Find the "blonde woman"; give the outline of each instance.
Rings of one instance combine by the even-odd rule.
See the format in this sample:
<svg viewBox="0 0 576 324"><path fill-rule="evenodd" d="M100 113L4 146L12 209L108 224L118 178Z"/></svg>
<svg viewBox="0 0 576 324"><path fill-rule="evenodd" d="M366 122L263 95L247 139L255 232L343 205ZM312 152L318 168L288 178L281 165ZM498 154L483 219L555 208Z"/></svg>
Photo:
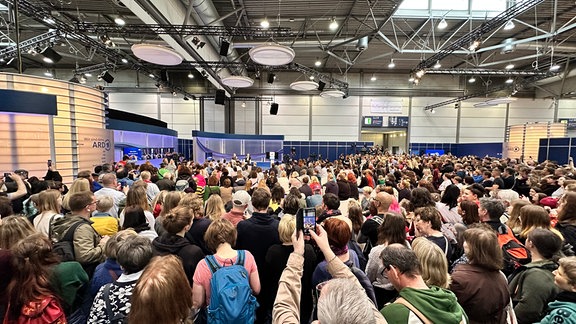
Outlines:
<svg viewBox="0 0 576 324"><path fill-rule="evenodd" d="M70 209L68 202L70 197L75 193L86 191L90 191L90 181L84 178L79 178L75 180L74 181L70 187L68 192L63 198L62 203L62 207L67 210L71 210Z"/></svg>
<svg viewBox="0 0 576 324"><path fill-rule="evenodd" d="M49 234L49 229L50 221L53 216L61 214L60 213L62 205L62 201L61 192L55 189L49 189L39 193L39 200L38 209L40 213L35 217L33 222L35 229L39 232L43 233L48 236Z"/></svg>
<svg viewBox="0 0 576 324"><path fill-rule="evenodd" d="M205 213L206 217L213 221L221 218L222 215L226 213L224 206L224 204L220 196L218 195L211 195L206 202L205 211Z"/></svg>
<svg viewBox="0 0 576 324"><path fill-rule="evenodd" d="M284 190L284 192L289 192L290 183L289 182L286 171L283 170L282 172L281 170L280 177L279 176L277 180L279 185L280 184Z"/></svg>
<svg viewBox="0 0 576 324"><path fill-rule="evenodd" d="M450 277L448 273L448 267L447 260L442 250L437 245L423 237L417 237L412 243L412 248L416 255L421 265L421 274L423 279L428 286L436 286L442 288L448 288L450 281Z"/></svg>

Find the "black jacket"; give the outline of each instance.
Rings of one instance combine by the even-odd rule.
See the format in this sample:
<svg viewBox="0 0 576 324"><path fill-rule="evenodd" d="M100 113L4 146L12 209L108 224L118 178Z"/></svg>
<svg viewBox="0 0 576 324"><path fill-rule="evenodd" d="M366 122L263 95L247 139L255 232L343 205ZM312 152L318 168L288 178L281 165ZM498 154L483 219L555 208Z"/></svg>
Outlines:
<svg viewBox="0 0 576 324"><path fill-rule="evenodd" d="M154 239L152 243L154 256L160 256L172 254L181 258L182 264L191 288L193 281L193 276L197 265L205 256L201 249L197 246L192 244L185 238L172 234L166 233L161 236Z"/></svg>

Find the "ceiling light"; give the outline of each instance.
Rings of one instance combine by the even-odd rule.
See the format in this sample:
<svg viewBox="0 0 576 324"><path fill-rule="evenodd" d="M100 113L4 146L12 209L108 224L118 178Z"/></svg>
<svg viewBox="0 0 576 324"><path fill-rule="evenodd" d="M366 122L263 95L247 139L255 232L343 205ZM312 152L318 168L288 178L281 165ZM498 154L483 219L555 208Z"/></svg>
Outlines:
<svg viewBox="0 0 576 324"><path fill-rule="evenodd" d="M434 69L438 69L442 66L441 65L438 60L435 65L433 67Z"/></svg>
<svg viewBox="0 0 576 324"><path fill-rule="evenodd" d="M474 41L473 41L469 47L469 51L476 51L479 47L481 43L481 41L480 40L476 40Z"/></svg>
<svg viewBox="0 0 576 324"><path fill-rule="evenodd" d="M319 58L317 58L314 65L317 67L319 67L323 64L322 63Z"/></svg>
<svg viewBox="0 0 576 324"><path fill-rule="evenodd" d="M330 24L329 25L329 29L333 31L335 31L339 26L339 25L334 17L331 20Z"/></svg>
<svg viewBox="0 0 576 324"><path fill-rule="evenodd" d="M246 101L242 102L241 107L244 108L246 107L246 102L244 102Z"/></svg>
<svg viewBox="0 0 576 324"><path fill-rule="evenodd" d="M430 112L433 114L435 114L436 110L435 112L435 109L431 109Z"/></svg>
<svg viewBox="0 0 576 324"><path fill-rule="evenodd" d="M177 92L176 91L172 91L172 95L175 96L177 96Z"/></svg>
<svg viewBox="0 0 576 324"><path fill-rule="evenodd" d="M504 30L510 30L515 28L515 25L513 21L511 20L509 20L504 27Z"/></svg>
<svg viewBox="0 0 576 324"><path fill-rule="evenodd" d="M473 76L471 77L470 77L468 81L469 83L473 83L476 82L476 78Z"/></svg>
<svg viewBox="0 0 576 324"><path fill-rule="evenodd" d="M448 25L445 19L443 17L442 20L438 23L437 28L441 30L446 28Z"/></svg>
<svg viewBox="0 0 576 324"><path fill-rule="evenodd" d="M148 75L149 77L154 79L155 77L155 75L151 73Z"/></svg>
<svg viewBox="0 0 576 324"><path fill-rule="evenodd" d="M127 64L128 62L129 61L125 58L123 58L121 59L122 63Z"/></svg>
<svg viewBox="0 0 576 324"><path fill-rule="evenodd" d="M311 91L317 89L319 86L319 84L313 81L309 81L303 80L305 81L296 81L290 84L290 88L297 91Z"/></svg>
<svg viewBox="0 0 576 324"><path fill-rule="evenodd" d="M80 84L85 84L87 80L86 80L85 76L81 76L79 79Z"/></svg>
<svg viewBox="0 0 576 324"><path fill-rule="evenodd" d="M344 97L345 93L343 91L335 89L328 89L330 90L326 90L320 93L320 96L324 98L340 98Z"/></svg>
<svg viewBox="0 0 576 324"><path fill-rule="evenodd" d="M120 16L119 16L115 18L114 21L118 26L124 26L126 23L124 19Z"/></svg>
<svg viewBox="0 0 576 324"><path fill-rule="evenodd" d="M313 75L309 76L310 81L311 80L314 80L316 78L314 77L316 76Z"/></svg>
<svg viewBox="0 0 576 324"><path fill-rule="evenodd" d="M172 49L164 46L152 44L135 44L130 47L135 56L147 62L155 64L162 65L172 66L181 64L183 59L182 56ZM194 39L192 42L194 43Z"/></svg>
<svg viewBox="0 0 576 324"><path fill-rule="evenodd" d="M415 78L411 76L408 80L410 82L414 82L415 80Z"/></svg>
<svg viewBox="0 0 576 324"><path fill-rule="evenodd" d="M373 74L370 79L372 81L376 81L377 79L375 75Z"/></svg>
<svg viewBox="0 0 576 324"><path fill-rule="evenodd" d="M556 71L560 69L560 65L556 64L552 64L549 69L551 71Z"/></svg>
<svg viewBox="0 0 576 324"><path fill-rule="evenodd" d="M514 64L509 64L507 65L506 65L505 69L508 70L510 70L514 68Z"/></svg>
<svg viewBox="0 0 576 324"><path fill-rule="evenodd" d="M424 70L420 70L416 72L416 76L417 78L421 78L425 73L425 72Z"/></svg>
<svg viewBox="0 0 576 324"><path fill-rule="evenodd" d="M261 21L260 26L263 28L268 28L270 25L269 20L268 22L267 17L266 17Z"/></svg>
<svg viewBox="0 0 576 324"><path fill-rule="evenodd" d="M254 80L248 77L242 76L231 76L224 78L221 80L224 85L235 88L244 88L252 86L254 82Z"/></svg>
<svg viewBox="0 0 576 324"><path fill-rule="evenodd" d="M295 56L295 52L292 48L285 46L277 44L265 44L254 47L249 50L249 54L252 60L256 63L263 65L271 66L275 66L284 65L292 62Z"/></svg>
<svg viewBox="0 0 576 324"><path fill-rule="evenodd" d="M515 81L511 78L508 78L505 82L505 83L510 84L514 82Z"/></svg>
<svg viewBox="0 0 576 324"><path fill-rule="evenodd" d="M88 77L92 77L92 74L89 72L87 72L83 74L85 75L83 76Z"/></svg>
<svg viewBox="0 0 576 324"><path fill-rule="evenodd" d="M45 76L48 77L53 77L53 75L51 71L50 70L46 70L44 73Z"/></svg>
<svg viewBox="0 0 576 324"><path fill-rule="evenodd" d="M392 69L393 68L395 67L395 64L392 58L389 64L388 63L388 68Z"/></svg>
<svg viewBox="0 0 576 324"><path fill-rule="evenodd" d="M189 79L194 79L194 76L192 72L189 72L187 76Z"/></svg>

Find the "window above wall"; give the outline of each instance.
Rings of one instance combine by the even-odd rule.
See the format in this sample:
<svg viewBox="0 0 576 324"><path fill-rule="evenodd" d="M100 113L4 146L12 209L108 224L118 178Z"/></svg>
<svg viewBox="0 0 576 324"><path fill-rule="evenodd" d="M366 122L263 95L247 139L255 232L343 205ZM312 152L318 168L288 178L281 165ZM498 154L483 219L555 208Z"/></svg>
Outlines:
<svg viewBox="0 0 576 324"><path fill-rule="evenodd" d="M469 17L479 19L491 18L506 10L508 1L512 5L514 1L506 0L431 0L427 1L417 0L404 0L393 17L443 17L447 18L454 17Z"/></svg>

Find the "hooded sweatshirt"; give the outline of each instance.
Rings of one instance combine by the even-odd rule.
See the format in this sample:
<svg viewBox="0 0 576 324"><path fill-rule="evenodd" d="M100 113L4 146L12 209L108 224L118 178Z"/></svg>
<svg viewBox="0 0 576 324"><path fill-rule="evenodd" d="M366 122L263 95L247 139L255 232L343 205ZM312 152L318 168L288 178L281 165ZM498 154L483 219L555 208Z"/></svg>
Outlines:
<svg viewBox="0 0 576 324"><path fill-rule="evenodd" d="M576 324L576 292L561 291L557 296L556 300L548 304L548 309L549 313L542 319L540 323L542 324L547 323L545 324L551 323Z"/></svg>
<svg viewBox="0 0 576 324"><path fill-rule="evenodd" d="M197 246L192 244L185 238L174 234L166 233L153 240L152 244L153 248L153 252L155 256L160 256L172 254L181 258L182 264L191 288L193 281L193 275L197 265L205 256L201 249Z"/></svg>
<svg viewBox="0 0 576 324"><path fill-rule="evenodd" d="M409 302L413 306L421 312L427 319L433 323L441 323L445 324L460 323L468 323L468 319L464 311L458 303L455 295L448 290L433 286L428 289L423 289L405 288L400 291L399 295ZM396 323L400 324L420 322L418 318L410 309L403 305L398 303L391 303L383 308L381 312L384 316L388 323L392 324Z"/></svg>

